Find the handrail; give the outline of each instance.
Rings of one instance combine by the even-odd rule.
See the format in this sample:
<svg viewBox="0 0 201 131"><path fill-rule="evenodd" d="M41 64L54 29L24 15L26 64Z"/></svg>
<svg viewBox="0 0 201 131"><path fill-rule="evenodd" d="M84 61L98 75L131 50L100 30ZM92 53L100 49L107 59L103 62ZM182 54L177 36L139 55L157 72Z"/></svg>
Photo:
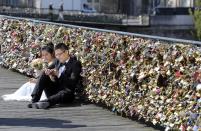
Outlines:
<svg viewBox="0 0 201 131"><path fill-rule="evenodd" d="M187 44L191 44L199 46L201 46L201 42L200 41L188 40L174 38L164 37L159 36L149 35L134 33L119 31L110 30L106 29L101 29L89 27L73 25L69 24L65 24L52 22L40 20L33 19L29 18L17 17L12 16L0 15L0 19L1 17L5 18L21 20L25 20L35 22L41 23L52 24L54 25L67 27L74 28L80 28L84 29L97 31L102 32L114 33L122 35L129 35L131 36L144 38L151 39L158 41L165 41L169 42L167 41L171 42L167 44L173 44L173 42Z"/></svg>

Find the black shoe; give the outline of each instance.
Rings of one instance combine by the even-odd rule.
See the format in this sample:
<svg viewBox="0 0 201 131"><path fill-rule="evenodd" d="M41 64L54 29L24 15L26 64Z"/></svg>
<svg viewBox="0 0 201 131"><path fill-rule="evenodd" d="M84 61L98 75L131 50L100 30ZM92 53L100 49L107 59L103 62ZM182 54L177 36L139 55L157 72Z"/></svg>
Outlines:
<svg viewBox="0 0 201 131"><path fill-rule="evenodd" d="M29 108L33 108L33 103L30 103L26 106Z"/></svg>
<svg viewBox="0 0 201 131"><path fill-rule="evenodd" d="M48 102L37 102L32 104L32 108L41 109L48 109L46 108L50 107L50 103Z"/></svg>

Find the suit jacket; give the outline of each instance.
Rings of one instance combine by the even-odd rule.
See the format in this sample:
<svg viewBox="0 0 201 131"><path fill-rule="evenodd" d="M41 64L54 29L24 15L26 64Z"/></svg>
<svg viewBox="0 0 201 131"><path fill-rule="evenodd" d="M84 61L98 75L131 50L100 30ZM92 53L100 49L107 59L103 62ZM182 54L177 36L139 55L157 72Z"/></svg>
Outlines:
<svg viewBox="0 0 201 131"><path fill-rule="evenodd" d="M74 94L75 90L77 84L81 78L80 74L82 70L82 67L80 61L77 60L76 57L70 57L69 61L67 62L69 63L65 63L65 69L62 73L60 77L55 79L56 83L60 89L65 91L65 92L70 94ZM53 68L53 67L56 68L58 71L61 66L61 64L58 60L56 61L55 62L54 66L50 67Z"/></svg>

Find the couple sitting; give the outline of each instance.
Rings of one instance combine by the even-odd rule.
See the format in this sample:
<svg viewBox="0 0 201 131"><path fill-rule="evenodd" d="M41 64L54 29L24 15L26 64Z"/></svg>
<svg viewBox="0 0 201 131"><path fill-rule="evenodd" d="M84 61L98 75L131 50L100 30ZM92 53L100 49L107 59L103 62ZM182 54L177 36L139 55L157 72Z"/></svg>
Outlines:
<svg viewBox="0 0 201 131"><path fill-rule="evenodd" d="M69 103L73 102L75 95L75 89L81 78L80 74L82 69L81 64L76 58L69 55L68 46L63 43L60 43L55 46L54 51L56 59L55 60L54 56L50 57L51 53L53 54L54 53L49 50L52 48L46 47L47 48L42 48L42 58L48 61L48 67L45 69L43 71L40 75L35 81L34 88L30 91L32 91L31 96L31 103L27 105L30 108L45 109L55 105L56 104L65 103ZM45 96L41 95L45 93Z"/></svg>
<svg viewBox="0 0 201 131"><path fill-rule="evenodd" d="M76 58L70 57L68 49L68 46L62 43L60 43L55 46L55 55L56 59L54 63L50 65L47 69L44 70L40 76L37 81L34 89L31 95L32 97L32 103L31 103L27 106L31 108L35 108L44 109L59 103L69 103L73 101L75 96L74 97L76 85L80 79L81 68L81 64ZM39 101L41 97L43 91L44 91L47 97L47 99L40 101Z"/></svg>

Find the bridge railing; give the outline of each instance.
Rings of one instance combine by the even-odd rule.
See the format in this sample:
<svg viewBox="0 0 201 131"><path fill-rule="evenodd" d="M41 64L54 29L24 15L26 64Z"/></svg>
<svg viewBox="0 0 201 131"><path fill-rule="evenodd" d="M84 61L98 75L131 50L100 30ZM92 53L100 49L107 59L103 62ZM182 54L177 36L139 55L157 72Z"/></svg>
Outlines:
<svg viewBox="0 0 201 131"><path fill-rule="evenodd" d="M89 100L95 103L100 103L105 105L114 112L133 118L138 118L150 122L154 125L158 125L170 129L188 128L188 130L193 130L193 128L201 128L200 116L201 88L201 42L197 41L169 38L117 31L85 27L37 20L6 16L1 16L8 24L9 28L1 29L5 40L10 35L6 32L15 33L12 35L22 37L28 35L28 38L19 39L22 40L34 37L38 37L42 35L44 40L56 43L63 42L69 45L70 53L76 55L83 65L83 75L86 79L84 82L86 87L85 90ZM12 38L8 41L12 48L5 47L7 43L3 43L3 48L7 50L2 53L2 60L8 67L15 68L22 72L26 72L30 70L28 64L31 55L27 55L24 47L28 46L28 49L34 49L36 42L21 41L16 44L14 40L11 45ZM14 26L21 24L15 24L21 22L22 27L18 28ZM35 34L35 30L38 30L39 35ZM20 57L16 56L16 52ZM20 55L25 54L24 57ZM17 33L22 33L22 35Z"/></svg>

